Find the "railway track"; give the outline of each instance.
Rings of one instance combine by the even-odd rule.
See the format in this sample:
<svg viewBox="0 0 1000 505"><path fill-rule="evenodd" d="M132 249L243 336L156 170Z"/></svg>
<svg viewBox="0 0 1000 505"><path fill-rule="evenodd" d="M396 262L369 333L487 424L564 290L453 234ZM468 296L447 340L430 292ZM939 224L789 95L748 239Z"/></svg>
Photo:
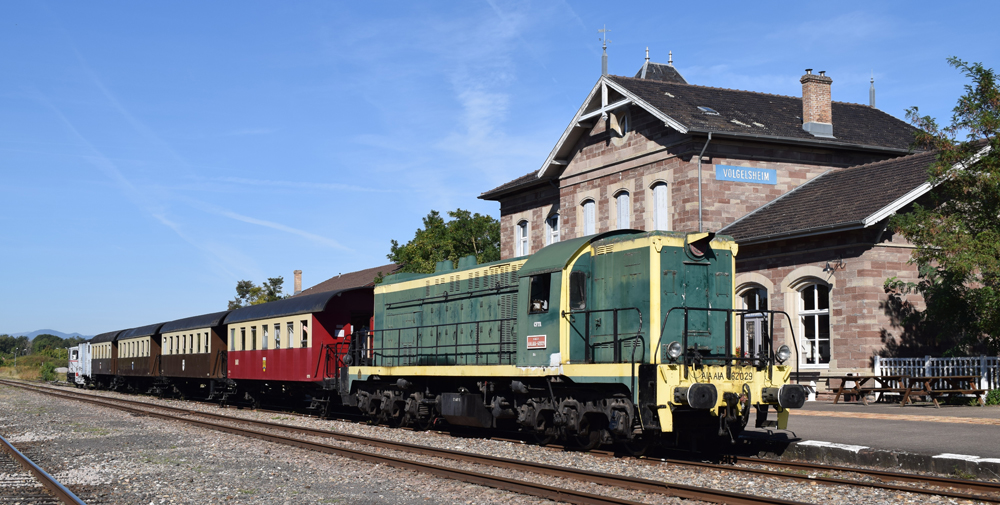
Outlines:
<svg viewBox="0 0 1000 505"><path fill-rule="evenodd" d="M0 502L7 503L16 503L26 505L55 505L61 503L68 505L86 505L76 495L33 462L6 439L0 435Z"/></svg>
<svg viewBox="0 0 1000 505"><path fill-rule="evenodd" d="M209 429L389 466L553 500L574 503L601 505L640 505L640 502L610 496L584 492L566 487L556 487L526 480L504 477L400 457L396 457L269 433L260 429L277 430L294 434L326 438L412 454L487 466L505 470L592 483L609 487L714 503L741 505L757 505L762 504L793 505L802 503L778 498L762 497L707 488L672 484L650 480L606 474L543 464L387 441L308 428L297 427L263 421L246 420L233 417L123 399L109 399L85 394L71 393L1 380L0 384L18 387L57 397L88 402L137 414L178 421ZM253 429L199 419L194 417L209 418L229 423L249 425L259 429Z"/></svg>
<svg viewBox="0 0 1000 505"><path fill-rule="evenodd" d="M750 458L741 459L738 463L784 469L784 471L671 459L636 458L648 464L667 464L728 472L738 472L773 478L793 480L828 485L858 486L897 492L903 492L1000 504L1000 485L996 483L817 464ZM473 463L487 464L511 470L531 472L554 477L581 480L647 492L653 492L686 498L725 503L790 503L786 501L733 501L732 492L712 499L697 495L699 488L687 489L683 486L668 485L663 483L619 476L607 476L590 472L462 452L387 441L372 438L261 421L245 420L222 415L123 399L111 399L89 395L79 395L85 398L94 398L95 403L120 402L135 406L150 407L175 412L179 415L204 417L229 422L245 423L264 428L296 434L321 437L403 452ZM833 475L856 475L865 480L838 477ZM917 483L925 487L904 486L897 483Z"/></svg>

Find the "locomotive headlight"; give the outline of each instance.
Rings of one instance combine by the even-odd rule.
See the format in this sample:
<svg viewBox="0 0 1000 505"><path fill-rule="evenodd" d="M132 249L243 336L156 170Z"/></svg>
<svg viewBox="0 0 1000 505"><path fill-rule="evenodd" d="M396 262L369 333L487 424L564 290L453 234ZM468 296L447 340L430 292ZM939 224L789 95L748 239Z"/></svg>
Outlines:
<svg viewBox="0 0 1000 505"><path fill-rule="evenodd" d="M683 350L682 345L676 341L672 341L667 347L666 351L668 356L672 360L676 360L682 354Z"/></svg>
<svg viewBox="0 0 1000 505"><path fill-rule="evenodd" d="M783 363L789 359L791 355L791 349L786 345L782 345L776 352L775 357L779 363Z"/></svg>

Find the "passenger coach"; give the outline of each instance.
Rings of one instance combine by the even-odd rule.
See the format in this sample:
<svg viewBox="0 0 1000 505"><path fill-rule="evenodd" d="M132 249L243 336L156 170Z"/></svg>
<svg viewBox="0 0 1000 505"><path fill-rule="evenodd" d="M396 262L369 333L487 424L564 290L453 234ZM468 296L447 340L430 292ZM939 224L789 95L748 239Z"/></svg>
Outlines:
<svg viewBox="0 0 1000 505"><path fill-rule="evenodd" d="M224 322L228 337L227 376L237 384L244 398L257 406L262 402L287 402L288 397L309 400L310 407L326 412L332 404L338 403L344 356L348 349L353 328L367 328L372 317L373 291L370 286L294 297L263 304L240 308L229 313Z"/></svg>
<svg viewBox="0 0 1000 505"><path fill-rule="evenodd" d="M224 400L225 393L233 390L226 381L227 355L224 320L230 311L224 311L190 317L164 323L161 329L162 351L160 366L162 376L166 380L183 395L212 398L218 395Z"/></svg>
<svg viewBox="0 0 1000 505"><path fill-rule="evenodd" d="M117 374L124 382L126 387L131 390L144 393L162 393L162 383L156 380L160 377L160 329L163 323L158 323L131 329L120 333L117 337L118 356L117 369Z"/></svg>

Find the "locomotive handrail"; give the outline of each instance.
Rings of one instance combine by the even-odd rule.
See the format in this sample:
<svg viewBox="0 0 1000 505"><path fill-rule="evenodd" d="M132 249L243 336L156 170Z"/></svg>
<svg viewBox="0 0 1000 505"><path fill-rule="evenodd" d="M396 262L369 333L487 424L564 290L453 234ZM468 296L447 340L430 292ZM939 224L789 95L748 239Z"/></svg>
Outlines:
<svg viewBox="0 0 1000 505"><path fill-rule="evenodd" d="M567 315L571 316L575 314L584 314L584 337L585 363L592 363L591 348L600 345L605 345L609 342L604 342L592 345L590 343L590 314L594 313L609 312L613 312L613 337L612 341L613 349L613 363L622 363L621 350L620 344L627 342L633 342L637 339L641 340L644 358L645 352L645 342L642 336L643 326L643 319L641 310L637 307L623 307L625 308L603 309L593 310L587 309L579 310L561 311L561 316L565 318ZM639 328L634 336L619 340L618 335L618 313L621 311L631 311L633 310L639 315ZM631 363L635 362L635 352L636 346L633 344L632 349Z"/></svg>
<svg viewBox="0 0 1000 505"><path fill-rule="evenodd" d="M435 365L442 356L441 348L451 348L455 351L451 355L457 364L459 357L475 356L478 365L480 355L486 354L491 355L496 354L499 361L503 361L504 355L515 355L517 351L513 350L504 351L502 345L517 343L503 340L505 322L516 324L517 317L475 321L445 323L373 330L369 330L368 334L373 336L378 333L384 334L391 332L395 332L401 337L403 331L413 330L417 331L417 340L421 337L420 330L427 329L434 329L435 344L431 345L418 345L402 346L402 339L397 337L397 342L395 347L382 346L365 350L355 349L357 353L367 352L375 365L375 358L381 358L386 361L391 360L399 361L403 358L415 358L426 357L430 355L421 355L419 351L433 348ZM457 338L455 343L439 343L440 334L439 327L454 327L457 334L460 325L476 325L476 342L462 344L458 343ZM499 339L495 342L483 343L478 340L482 324L500 323ZM479 350L480 345L498 346L499 350L487 352ZM476 347L475 351L458 353L458 348ZM416 354L402 354L402 350L416 351ZM383 366L401 366L397 363L393 365L383 364ZM388 353L395 350L395 354Z"/></svg>
<svg viewBox="0 0 1000 505"><path fill-rule="evenodd" d="M423 305L428 302L432 302L445 301L450 301L464 299L473 298L477 295L484 293L502 294L509 293L514 293L518 291L518 286L514 284L502 286L498 282L495 286L475 290L460 292L452 295L449 291L439 295L432 295L423 297L415 300L396 302L385 302L386 308L395 308L418 305Z"/></svg>
<svg viewBox="0 0 1000 505"><path fill-rule="evenodd" d="M733 362L748 362L755 363L760 361L760 357L739 357L731 356L732 351L731 316L736 313L744 316L748 314L769 314L770 330L767 334L766 339L769 345L768 368L770 374L775 363L775 355L773 335L774 319L774 314L783 314L786 318L794 349L796 381L799 376L799 357L797 344L791 319L789 315L783 311L741 309L730 309L695 307L673 307L668 310L661 327L660 337L654 356L660 356L666 328L667 321L674 310L684 310L684 329L682 333L683 361L684 375L687 379L688 367L690 361L688 341L688 311L715 312L726 312L726 322L725 326L726 344L725 356L719 357L698 357L698 361L724 361L728 367Z"/></svg>

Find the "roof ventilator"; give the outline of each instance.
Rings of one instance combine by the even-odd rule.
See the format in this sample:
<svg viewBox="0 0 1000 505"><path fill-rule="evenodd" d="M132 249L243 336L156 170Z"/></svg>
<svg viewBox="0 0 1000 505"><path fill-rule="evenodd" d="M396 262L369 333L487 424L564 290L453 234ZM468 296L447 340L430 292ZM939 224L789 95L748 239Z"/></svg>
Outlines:
<svg viewBox="0 0 1000 505"><path fill-rule="evenodd" d="M720 115L718 112L713 109L709 107L703 106L698 106L698 109L702 112L707 115Z"/></svg>

